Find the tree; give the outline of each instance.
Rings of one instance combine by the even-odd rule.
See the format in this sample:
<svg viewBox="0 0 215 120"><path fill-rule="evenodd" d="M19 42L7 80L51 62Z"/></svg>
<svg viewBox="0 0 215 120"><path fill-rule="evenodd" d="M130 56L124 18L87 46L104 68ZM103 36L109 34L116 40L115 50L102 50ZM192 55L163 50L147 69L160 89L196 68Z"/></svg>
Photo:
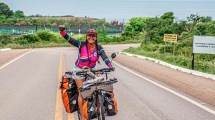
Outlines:
<svg viewBox="0 0 215 120"><path fill-rule="evenodd" d="M6 16L4 17L8 18L13 16L13 11L11 10L10 9L7 4L3 3L0 3L0 16Z"/></svg>
<svg viewBox="0 0 215 120"><path fill-rule="evenodd" d="M174 33L180 35L182 32L187 31L188 31L187 25L186 21L181 21L174 23L173 27L174 25L173 29L174 27Z"/></svg>
<svg viewBox="0 0 215 120"><path fill-rule="evenodd" d="M201 16L199 21L204 23L209 22L213 21L212 20L212 17L208 16L204 17L206 16L202 16L202 18Z"/></svg>
<svg viewBox="0 0 215 120"><path fill-rule="evenodd" d="M17 10L16 12L15 10L14 16L18 18L24 18L25 16L23 11L19 10Z"/></svg>
<svg viewBox="0 0 215 120"><path fill-rule="evenodd" d="M38 29L38 21L39 20L35 19L30 18L29 21L30 25L34 25L35 27L36 33Z"/></svg>
<svg viewBox="0 0 215 120"><path fill-rule="evenodd" d="M207 23L200 23L196 24L193 30L194 34L197 35L206 35L206 31L208 26L207 27Z"/></svg>
<svg viewBox="0 0 215 120"><path fill-rule="evenodd" d="M162 24L162 20L160 18L156 17L154 18L148 18L145 22L144 31L145 29L146 35L144 38L146 41L150 41L156 43L161 43L162 41L162 35L159 34L163 34L162 30L160 29L162 29L161 24Z"/></svg>
<svg viewBox="0 0 215 120"><path fill-rule="evenodd" d="M188 18L187 16L187 20L195 25L198 21L199 23L199 21L201 17L197 14L195 15L196 14L191 14Z"/></svg>
<svg viewBox="0 0 215 120"><path fill-rule="evenodd" d="M166 22L169 24L173 24L174 20L175 16L174 18L174 13L172 12L165 12L167 13L163 13L165 14L160 17L162 20L168 21Z"/></svg>
<svg viewBox="0 0 215 120"><path fill-rule="evenodd" d="M190 26L189 30L192 31L194 27L199 21L201 17L197 14L192 14L188 17L187 18L188 22L190 22L190 25L188 26Z"/></svg>
<svg viewBox="0 0 215 120"><path fill-rule="evenodd" d="M207 26L208 26L207 29L207 35L211 36L215 36L215 21L211 22L209 22Z"/></svg>
<svg viewBox="0 0 215 120"><path fill-rule="evenodd" d="M130 22L126 24L125 27L125 32L142 32L144 28L144 23L145 25L146 18L139 17L135 17L133 18L132 18L128 21Z"/></svg>
<svg viewBox="0 0 215 120"><path fill-rule="evenodd" d="M96 30L98 33L98 38L100 42L104 42L107 43L108 41L107 36L106 29L105 25L100 25L100 26L96 28Z"/></svg>

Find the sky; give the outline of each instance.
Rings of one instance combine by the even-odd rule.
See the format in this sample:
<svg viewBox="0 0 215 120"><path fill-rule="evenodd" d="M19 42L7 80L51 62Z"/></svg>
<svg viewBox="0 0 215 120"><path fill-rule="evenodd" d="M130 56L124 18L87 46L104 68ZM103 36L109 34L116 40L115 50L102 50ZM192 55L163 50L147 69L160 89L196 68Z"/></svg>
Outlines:
<svg viewBox="0 0 215 120"><path fill-rule="evenodd" d="M98 18L104 18L109 21L115 19L121 21L125 20L126 21L133 17L149 17L160 16L164 13L169 11L174 12L176 19L183 20L191 14L198 14L202 16L210 16L215 18L215 0L0 0L0 2L6 3L13 11L21 10L27 15L34 15L38 14L50 16L72 15L78 17L85 17L83 16Z"/></svg>

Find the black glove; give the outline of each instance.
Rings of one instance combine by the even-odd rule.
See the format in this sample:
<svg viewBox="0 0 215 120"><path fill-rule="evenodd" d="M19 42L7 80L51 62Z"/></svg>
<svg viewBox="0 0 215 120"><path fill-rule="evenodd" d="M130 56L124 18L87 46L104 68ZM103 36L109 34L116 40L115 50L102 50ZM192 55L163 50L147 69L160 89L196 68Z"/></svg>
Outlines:
<svg viewBox="0 0 215 120"><path fill-rule="evenodd" d="M109 67L111 69L109 70L115 71L115 67L111 67L113 66Z"/></svg>
<svg viewBox="0 0 215 120"><path fill-rule="evenodd" d="M59 29L60 31L64 31L65 30L65 26L63 25L59 25Z"/></svg>

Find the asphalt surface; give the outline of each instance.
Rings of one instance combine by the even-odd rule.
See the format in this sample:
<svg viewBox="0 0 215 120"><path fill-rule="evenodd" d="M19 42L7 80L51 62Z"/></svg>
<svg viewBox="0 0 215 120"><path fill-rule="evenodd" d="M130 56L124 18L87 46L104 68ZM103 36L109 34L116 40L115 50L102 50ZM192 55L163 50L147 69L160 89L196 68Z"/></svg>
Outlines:
<svg viewBox="0 0 215 120"><path fill-rule="evenodd" d="M55 101L58 96L59 86L59 71L63 72L72 70L75 61L77 57L77 50L73 48L63 48L61 49L42 49L26 55L0 70L0 120L55 120L58 113L56 110L60 104L59 110L63 113L61 119L65 120L74 118L77 120L77 115L76 113L68 115L65 111L63 105ZM215 120L215 116L214 115L167 91L154 85L116 65L113 65L117 68L115 72L111 73L110 77L117 77L119 82L115 84L114 89L115 94L118 104L119 113L115 116L107 117L107 120ZM107 47L107 51L113 52L115 47ZM97 67L100 68L105 67L103 64ZM117 51L122 50L118 47ZM60 62L63 65L60 67Z"/></svg>

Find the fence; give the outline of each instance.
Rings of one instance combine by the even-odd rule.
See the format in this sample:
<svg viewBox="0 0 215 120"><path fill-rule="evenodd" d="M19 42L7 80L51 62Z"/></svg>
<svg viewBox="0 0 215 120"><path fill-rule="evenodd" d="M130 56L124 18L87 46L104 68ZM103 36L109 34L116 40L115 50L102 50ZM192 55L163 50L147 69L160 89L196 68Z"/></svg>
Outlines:
<svg viewBox="0 0 215 120"><path fill-rule="evenodd" d="M12 35L27 34L33 34L37 31L35 30L48 30L52 31L57 32L59 31L58 26L27 26L11 25L0 25L0 34L8 34ZM70 32L83 34L86 33L88 29L91 29L89 28L67 28L67 31ZM108 34L121 33L122 33L123 30L122 29L108 28L107 27L106 31Z"/></svg>

